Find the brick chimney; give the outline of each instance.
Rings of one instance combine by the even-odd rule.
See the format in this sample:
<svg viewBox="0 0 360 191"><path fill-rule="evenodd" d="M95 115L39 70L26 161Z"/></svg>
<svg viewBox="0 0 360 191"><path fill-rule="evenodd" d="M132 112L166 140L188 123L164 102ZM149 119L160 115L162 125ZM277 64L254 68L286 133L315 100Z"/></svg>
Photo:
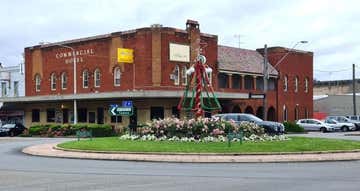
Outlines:
<svg viewBox="0 0 360 191"><path fill-rule="evenodd" d="M190 43L190 64L192 64L196 58L198 54L198 52L200 48L200 31L199 24L197 21L191 20L187 20L186 25L186 30L187 30Z"/></svg>

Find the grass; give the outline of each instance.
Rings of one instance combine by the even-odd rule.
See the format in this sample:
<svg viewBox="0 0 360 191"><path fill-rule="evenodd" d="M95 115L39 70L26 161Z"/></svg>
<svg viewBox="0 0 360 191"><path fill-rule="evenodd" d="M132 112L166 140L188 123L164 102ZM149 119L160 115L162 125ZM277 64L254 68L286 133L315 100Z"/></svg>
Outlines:
<svg viewBox="0 0 360 191"><path fill-rule="evenodd" d="M96 138L91 141L90 140L72 141L63 143L58 145L60 148L74 149L98 151L115 151L138 152L170 152L193 153L246 153L269 152L293 152L316 151L327 151L360 149L360 141L337 140L331 139L296 137L291 137L288 141L256 142L232 143L230 148L227 146L227 142L198 143L190 142L177 142L163 141L159 142L153 141L139 141L121 140L117 137L110 137L106 138Z"/></svg>

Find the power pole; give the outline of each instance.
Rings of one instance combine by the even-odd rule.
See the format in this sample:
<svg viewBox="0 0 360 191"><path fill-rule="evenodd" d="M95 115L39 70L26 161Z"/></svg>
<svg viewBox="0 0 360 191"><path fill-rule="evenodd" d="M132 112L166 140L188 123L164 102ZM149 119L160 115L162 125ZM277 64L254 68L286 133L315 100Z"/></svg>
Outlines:
<svg viewBox="0 0 360 191"><path fill-rule="evenodd" d="M355 64L353 64L353 82L352 80L353 84L353 115L357 115L356 106L356 95L355 82L356 84L355 75Z"/></svg>
<svg viewBox="0 0 360 191"><path fill-rule="evenodd" d="M238 47L239 49L241 44L242 44L241 40L241 36L242 36L244 35L236 34L233 36L236 38L238 38Z"/></svg>
<svg viewBox="0 0 360 191"><path fill-rule="evenodd" d="M264 59L263 76L263 92L264 96L263 101L263 120L267 120L267 99L268 81L268 57L267 44L265 44L264 47Z"/></svg>

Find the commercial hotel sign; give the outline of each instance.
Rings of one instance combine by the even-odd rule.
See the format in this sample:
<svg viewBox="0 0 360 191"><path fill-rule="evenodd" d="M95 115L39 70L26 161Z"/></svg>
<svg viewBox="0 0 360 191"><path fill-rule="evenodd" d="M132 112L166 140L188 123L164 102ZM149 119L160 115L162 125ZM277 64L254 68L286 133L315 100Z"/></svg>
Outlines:
<svg viewBox="0 0 360 191"><path fill-rule="evenodd" d="M84 61L83 56L92 55L96 54L95 53L94 49L80 49L75 51L76 62L79 63ZM73 52L71 51L67 51L65 52L59 52L55 54L55 58L58 59L65 59L65 64L72 64L73 62L74 57L73 56Z"/></svg>
<svg viewBox="0 0 360 191"><path fill-rule="evenodd" d="M169 60L171 61L186 62L190 62L190 47L189 45L185 45L173 43L170 43L169 46Z"/></svg>

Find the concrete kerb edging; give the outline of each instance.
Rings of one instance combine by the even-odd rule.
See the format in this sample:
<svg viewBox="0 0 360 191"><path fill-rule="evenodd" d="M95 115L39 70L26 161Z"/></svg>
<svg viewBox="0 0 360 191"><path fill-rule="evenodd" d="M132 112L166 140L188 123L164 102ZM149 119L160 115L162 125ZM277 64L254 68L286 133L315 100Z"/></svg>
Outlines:
<svg viewBox="0 0 360 191"><path fill-rule="evenodd" d="M32 146L24 148L22 152L30 155L52 157L66 158L85 159L110 160L133 161L163 162L201 163L249 163L272 162L311 162L334 161L339 161L360 160L360 150L350 151L323 152L303 153L298 153L292 154L288 153L268 154L270 153L262 154L223 154L216 154L212 153L208 154L170 153L134 153L124 152L120 153L106 152L83 152L79 150L67 150L56 148L57 142L52 144L45 144Z"/></svg>

